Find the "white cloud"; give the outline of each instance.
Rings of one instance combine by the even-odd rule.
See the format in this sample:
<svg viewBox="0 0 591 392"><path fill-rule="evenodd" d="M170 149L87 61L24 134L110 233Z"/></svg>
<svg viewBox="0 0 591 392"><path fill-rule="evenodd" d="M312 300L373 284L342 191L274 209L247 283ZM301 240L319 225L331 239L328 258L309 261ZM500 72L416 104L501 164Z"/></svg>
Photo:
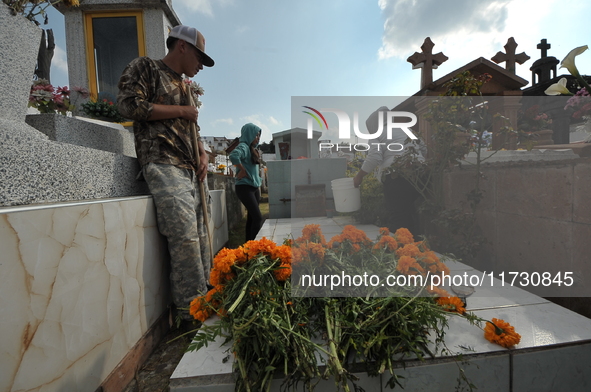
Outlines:
<svg viewBox="0 0 591 392"><path fill-rule="evenodd" d="M53 58L51 64L51 80L53 84L57 86L61 86L68 85L68 68L66 52L59 46L56 45Z"/></svg>
<svg viewBox="0 0 591 392"><path fill-rule="evenodd" d="M392 57L406 58L420 48L425 38L429 35L434 43L443 42L450 38L454 38L455 46L462 47L462 41L491 33L495 35L504 30L508 12L507 6L513 0L482 0L478 1L468 0L443 1L439 0L380 0L379 5L385 17L384 30L381 47L378 53L379 58L384 59Z"/></svg>
<svg viewBox="0 0 591 392"><path fill-rule="evenodd" d="M52 60L52 65L56 66L58 69L62 71L67 73L68 71L67 57L66 53L61 47L56 45L55 48L54 52L54 56Z"/></svg>
<svg viewBox="0 0 591 392"><path fill-rule="evenodd" d="M212 4L215 3L216 6L221 6L223 7L232 4L233 0L179 0L175 0L179 4L185 7L191 11L195 11L210 17L214 17L214 13Z"/></svg>

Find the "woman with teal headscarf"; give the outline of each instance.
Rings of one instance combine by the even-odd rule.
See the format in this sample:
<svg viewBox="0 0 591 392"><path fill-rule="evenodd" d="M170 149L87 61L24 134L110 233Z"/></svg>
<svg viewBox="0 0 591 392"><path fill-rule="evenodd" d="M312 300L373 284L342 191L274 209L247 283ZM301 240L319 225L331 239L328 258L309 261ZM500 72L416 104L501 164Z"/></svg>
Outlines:
<svg viewBox="0 0 591 392"><path fill-rule="evenodd" d="M237 196L247 210L246 237L246 241L255 239L262 225L262 215L259 208L261 178L259 172L259 165L261 162L260 154L256 148L260 142L261 128L249 122L242 127L241 132L240 142L236 148L231 152L229 157L231 161L237 168L235 188Z"/></svg>

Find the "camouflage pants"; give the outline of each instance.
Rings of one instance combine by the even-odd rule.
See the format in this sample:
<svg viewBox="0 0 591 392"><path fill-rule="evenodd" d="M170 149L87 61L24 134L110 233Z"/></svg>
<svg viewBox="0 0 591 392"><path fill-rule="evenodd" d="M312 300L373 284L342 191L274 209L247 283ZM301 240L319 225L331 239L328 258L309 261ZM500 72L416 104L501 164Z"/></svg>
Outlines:
<svg viewBox="0 0 591 392"><path fill-rule="evenodd" d="M196 296L206 293L212 261L208 237L200 194L198 180L194 172L171 165L150 163L143 167L143 173L153 197L156 208L159 232L167 238L170 256L171 270L170 278L173 301L177 308L183 308L188 309L190 303ZM206 180L204 184L208 210L208 216L211 216L211 200ZM180 315L186 319L192 319L184 309Z"/></svg>

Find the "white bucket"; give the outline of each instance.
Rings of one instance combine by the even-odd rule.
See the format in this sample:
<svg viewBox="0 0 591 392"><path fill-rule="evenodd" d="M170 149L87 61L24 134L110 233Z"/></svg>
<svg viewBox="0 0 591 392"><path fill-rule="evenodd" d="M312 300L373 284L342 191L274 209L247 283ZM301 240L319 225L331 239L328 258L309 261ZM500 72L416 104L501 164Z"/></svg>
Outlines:
<svg viewBox="0 0 591 392"><path fill-rule="evenodd" d="M337 179L331 181L331 186L333 194L336 212L351 212L359 210L361 205L361 200L360 189L354 187L353 178L350 177Z"/></svg>

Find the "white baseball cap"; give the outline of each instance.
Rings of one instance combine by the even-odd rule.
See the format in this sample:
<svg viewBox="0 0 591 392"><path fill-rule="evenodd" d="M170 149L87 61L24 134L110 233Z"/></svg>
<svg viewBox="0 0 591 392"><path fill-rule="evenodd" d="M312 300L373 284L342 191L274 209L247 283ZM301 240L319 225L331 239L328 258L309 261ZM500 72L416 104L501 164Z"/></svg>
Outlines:
<svg viewBox="0 0 591 392"><path fill-rule="evenodd" d="M169 37L172 37L184 40L195 47L201 55L202 63L206 66L211 67L215 64L213 59L205 53L205 39L203 35L196 29L192 27L182 25L178 25L173 28L169 34Z"/></svg>

